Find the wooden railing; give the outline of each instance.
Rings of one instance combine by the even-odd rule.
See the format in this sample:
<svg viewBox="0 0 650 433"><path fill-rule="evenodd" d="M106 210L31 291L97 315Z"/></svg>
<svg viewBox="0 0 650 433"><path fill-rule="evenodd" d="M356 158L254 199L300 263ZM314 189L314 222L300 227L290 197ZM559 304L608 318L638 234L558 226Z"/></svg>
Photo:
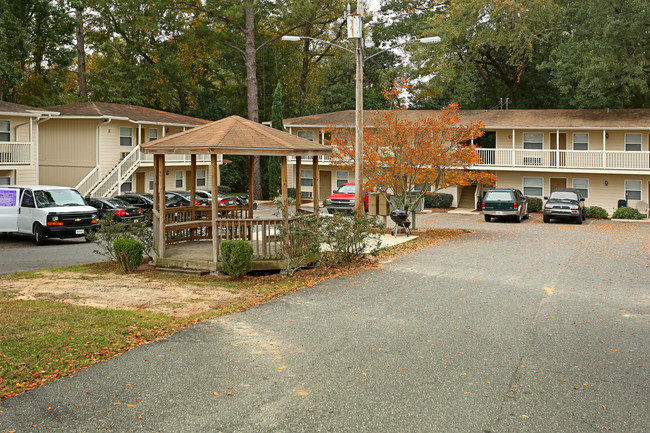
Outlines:
<svg viewBox="0 0 650 433"><path fill-rule="evenodd" d="M0 142L0 166L5 165L28 165L32 163L32 142Z"/></svg>
<svg viewBox="0 0 650 433"><path fill-rule="evenodd" d="M556 168L589 169L632 170L646 170L650 172L650 152L644 151L589 151L555 150L542 149L538 150L510 149L477 149L483 162L477 166L501 166L529 168Z"/></svg>

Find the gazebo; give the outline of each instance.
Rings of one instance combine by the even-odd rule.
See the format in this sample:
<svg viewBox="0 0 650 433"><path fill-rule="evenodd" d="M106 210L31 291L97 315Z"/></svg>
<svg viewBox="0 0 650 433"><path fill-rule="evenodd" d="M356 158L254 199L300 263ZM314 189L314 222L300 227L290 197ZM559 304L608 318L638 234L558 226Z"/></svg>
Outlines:
<svg viewBox="0 0 650 433"><path fill-rule="evenodd" d="M302 157L311 157L314 183L313 211L317 216L319 207L318 188L319 183L318 166L318 155L331 155L332 148L250 121L238 116L232 116L190 130L140 145L144 154L154 154L153 258L157 266L190 269L220 270L220 244L222 240L246 240L252 245L254 254L252 270L282 269L284 261L279 229L293 223L289 216L288 199L287 156L296 156L296 171L300 173ZM281 156L281 196L282 218L254 218L253 199L249 200L247 207L237 206L220 206L217 198L218 184L218 155L246 155L250 157L248 193L253 198L254 156ZM165 208L165 156L169 154L190 154L191 162L188 183L191 187L191 205L186 207ZM197 154L210 154L211 188L213 196L210 206L195 206L196 164ZM296 182L296 213L302 212L300 182Z"/></svg>

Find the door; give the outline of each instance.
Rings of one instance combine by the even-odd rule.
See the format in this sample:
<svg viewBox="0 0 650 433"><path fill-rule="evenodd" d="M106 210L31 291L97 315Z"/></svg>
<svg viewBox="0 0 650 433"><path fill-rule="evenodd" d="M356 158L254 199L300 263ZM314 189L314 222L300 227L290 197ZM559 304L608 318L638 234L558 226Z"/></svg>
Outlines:
<svg viewBox="0 0 650 433"><path fill-rule="evenodd" d="M328 197L332 194L332 185L331 183L332 175L331 171L320 171L319 198L321 201Z"/></svg>
<svg viewBox="0 0 650 433"><path fill-rule="evenodd" d="M558 188L566 188L567 186L567 179L565 178L550 178L550 192L551 192Z"/></svg>
<svg viewBox="0 0 650 433"><path fill-rule="evenodd" d="M33 234L33 224L36 219L36 206L33 191L25 189L20 200L20 204L18 218L18 232L24 233Z"/></svg>
<svg viewBox="0 0 650 433"><path fill-rule="evenodd" d="M145 191L144 187L145 185L145 173L143 172L136 172L135 175L136 179L135 186L135 191L138 193L144 193Z"/></svg>
<svg viewBox="0 0 650 433"><path fill-rule="evenodd" d="M554 152L551 153L551 165L556 166L554 165L565 166L566 164L566 133L559 133L559 142L557 138L558 134L552 133L550 136L550 150L559 150L559 161L556 157L556 153Z"/></svg>
<svg viewBox="0 0 650 433"><path fill-rule="evenodd" d="M0 188L0 233L17 232L18 230L18 206L19 190L11 188Z"/></svg>

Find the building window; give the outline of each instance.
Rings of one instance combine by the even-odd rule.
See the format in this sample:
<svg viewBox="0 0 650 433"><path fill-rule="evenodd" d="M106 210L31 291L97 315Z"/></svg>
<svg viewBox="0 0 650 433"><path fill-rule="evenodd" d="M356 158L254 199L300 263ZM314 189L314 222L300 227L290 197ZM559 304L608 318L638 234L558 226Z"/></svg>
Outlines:
<svg viewBox="0 0 650 433"><path fill-rule="evenodd" d="M589 196L589 179L583 178L574 178L573 181L573 188L574 188L580 191L580 192L584 198L588 198Z"/></svg>
<svg viewBox="0 0 650 433"><path fill-rule="evenodd" d="M10 129L11 125L9 120L0 120L0 142L7 142L11 141L11 131Z"/></svg>
<svg viewBox="0 0 650 433"><path fill-rule="evenodd" d="M314 131L308 130L299 130L297 133L298 137L312 141L314 141L313 132Z"/></svg>
<svg viewBox="0 0 650 433"><path fill-rule="evenodd" d="M523 133L523 148L526 149L536 150L543 149L543 133L539 132L532 132L528 133Z"/></svg>
<svg viewBox="0 0 650 433"><path fill-rule="evenodd" d="M529 196L534 196L539 197L543 196L543 178L531 177L523 177L523 191L524 195Z"/></svg>
<svg viewBox="0 0 650 433"><path fill-rule="evenodd" d="M589 147L589 133L573 133L573 150L578 151L587 151Z"/></svg>
<svg viewBox="0 0 650 433"><path fill-rule="evenodd" d="M342 185L349 182L349 173L346 171L337 171L337 178L336 180L337 184L337 188L338 188Z"/></svg>
<svg viewBox="0 0 650 433"><path fill-rule="evenodd" d="M625 135L625 151L642 151L642 133L629 133Z"/></svg>
<svg viewBox="0 0 650 433"><path fill-rule="evenodd" d="M301 170L300 183L301 186L306 186L310 187L313 186L313 181L312 170Z"/></svg>
<svg viewBox="0 0 650 433"><path fill-rule="evenodd" d="M154 172L152 171L150 171L148 177L149 190L152 191L154 190Z"/></svg>
<svg viewBox="0 0 650 433"><path fill-rule="evenodd" d="M175 187L178 188L183 188L183 178L184 172L181 170L177 170L175 176Z"/></svg>
<svg viewBox="0 0 650 433"><path fill-rule="evenodd" d="M132 175L131 175L123 182L121 186L121 191L124 193L133 191L132 190Z"/></svg>
<svg viewBox="0 0 650 433"><path fill-rule="evenodd" d="M154 141L158 139L158 129L156 128L150 128L149 131L149 141Z"/></svg>
<svg viewBox="0 0 650 433"><path fill-rule="evenodd" d="M120 136L120 146L132 146L133 140L133 132L132 128L126 127L121 127L119 128Z"/></svg>
<svg viewBox="0 0 650 433"><path fill-rule="evenodd" d="M301 198L312 198L312 192L310 191L301 191Z"/></svg>
<svg viewBox="0 0 650 433"><path fill-rule="evenodd" d="M6 185L10 185L11 183L11 177L7 176L0 176L0 186Z"/></svg>
<svg viewBox="0 0 650 433"><path fill-rule="evenodd" d="M196 186L199 187L205 187L206 185L206 171L207 170L203 169L201 170L197 170L196 175Z"/></svg>
<svg viewBox="0 0 650 433"><path fill-rule="evenodd" d="M625 195L627 200L641 200L642 194L642 181L638 180L625 180Z"/></svg>

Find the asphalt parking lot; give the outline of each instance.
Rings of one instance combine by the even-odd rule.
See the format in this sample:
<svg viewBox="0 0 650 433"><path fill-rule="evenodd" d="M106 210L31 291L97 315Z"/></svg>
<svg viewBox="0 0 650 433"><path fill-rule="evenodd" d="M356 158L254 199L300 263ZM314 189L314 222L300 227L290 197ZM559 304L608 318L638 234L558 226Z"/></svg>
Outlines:
<svg viewBox="0 0 650 433"><path fill-rule="evenodd" d="M593 432L599 431L644 432L650 431L649 316L650 227L646 224L595 222L578 226L566 223L542 224L535 217L518 225L508 222L484 223L479 215L419 214L425 226L468 228L474 232L353 275L333 279L246 311L201 322L157 343L150 344L76 374L0 403L0 431L16 431L305 432Z"/></svg>

